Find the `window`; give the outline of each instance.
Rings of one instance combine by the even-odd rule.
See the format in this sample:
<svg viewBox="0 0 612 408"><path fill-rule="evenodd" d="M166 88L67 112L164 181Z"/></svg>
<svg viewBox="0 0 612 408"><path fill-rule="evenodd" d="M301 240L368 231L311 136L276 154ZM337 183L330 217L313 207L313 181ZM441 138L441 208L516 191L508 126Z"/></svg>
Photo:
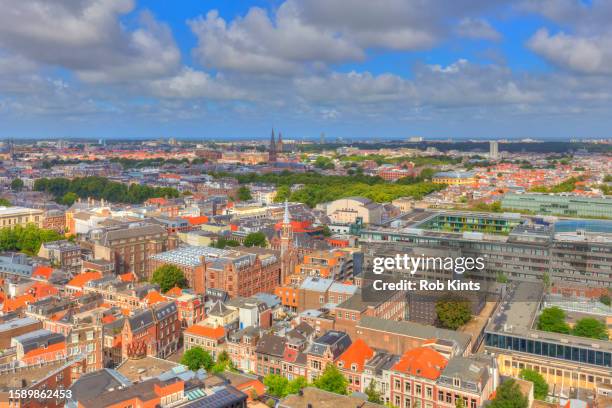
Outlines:
<svg viewBox="0 0 612 408"><path fill-rule="evenodd" d="M430 387L426 387L426 397L430 399L433 398L433 389Z"/></svg>
<svg viewBox="0 0 612 408"><path fill-rule="evenodd" d="M399 379L395 379L394 384L394 389L398 391L402 390L401 389L401 383Z"/></svg>
<svg viewBox="0 0 612 408"><path fill-rule="evenodd" d="M422 394L422 389L420 384L416 384L415 387L415 391L416 395L421 396Z"/></svg>
<svg viewBox="0 0 612 408"><path fill-rule="evenodd" d="M411 392L411 383L407 381L406 380L404 384L405 392L405 393L410 394Z"/></svg>

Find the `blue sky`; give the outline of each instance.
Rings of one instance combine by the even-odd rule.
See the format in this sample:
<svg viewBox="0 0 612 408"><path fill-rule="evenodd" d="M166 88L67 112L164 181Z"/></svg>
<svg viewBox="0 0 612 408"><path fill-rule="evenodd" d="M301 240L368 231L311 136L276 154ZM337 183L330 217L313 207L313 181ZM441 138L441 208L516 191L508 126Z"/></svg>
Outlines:
<svg viewBox="0 0 612 408"><path fill-rule="evenodd" d="M461 138L609 138L612 121L612 2L604 0L377 0L260 0L256 1L164 0L31 0L20 2L0 0L3 11L0 15L0 138L54 138L63 137L120 138L176 137L198 139L267 138L271 127L281 130L286 138L317 138L323 131L328 138L368 139L419 136L432 139Z"/></svg>

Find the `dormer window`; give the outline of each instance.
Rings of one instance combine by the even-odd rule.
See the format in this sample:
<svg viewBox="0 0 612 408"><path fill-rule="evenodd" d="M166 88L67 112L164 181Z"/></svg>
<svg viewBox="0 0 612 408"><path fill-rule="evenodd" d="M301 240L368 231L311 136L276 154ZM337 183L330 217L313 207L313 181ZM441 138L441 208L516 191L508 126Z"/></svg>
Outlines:
<svg viewBox="0 0 612 408"><path fill-rule="evenodd" d="M356 364L352 364L351 366L351 370L355 372L357 371L357 366Z"/></svg>
<svg viewBox="0 0 612 408"><path fill-rule="evenodd" d="M339 368L343 368L344 364L341 360L339 363L338 361L338 366Z"/></svg>
<svg viewBox="0 0 612 408"><path fill-rule="evenodd" d="M460 384L460 379L455 377L454 379L453 377L453 385L456 387L460 387L461 383Z"/></svg>

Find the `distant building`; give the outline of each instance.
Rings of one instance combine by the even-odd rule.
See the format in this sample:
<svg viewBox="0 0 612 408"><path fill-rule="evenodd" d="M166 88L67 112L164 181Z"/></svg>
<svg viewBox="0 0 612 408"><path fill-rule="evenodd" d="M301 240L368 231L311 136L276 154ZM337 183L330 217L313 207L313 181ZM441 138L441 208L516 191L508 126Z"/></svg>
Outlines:
<svg viewBox="0 0 612 408"><path fill-rule="evenodd" d="M81 266L81 247L77 244L67 240L61 240L59 241L55 241L43 243L38 253L38 256L48 259L52 265L56 265L69 272L76 273L80 272Z"/></svg>
<svg viewBox="0 0 612 408"><path fill-rule="evenodd" d="M274 130L272 130L271 135L269 147L269 151L268 162L271 163L276 163L277 159L277 146L276 146Z"/></svg>
<svg viewBox="0 0 612 408"><path fill-rule="evenodd" d="M498 141L490 141L489 144L490 149L489 154L489 158L492 160L497 160L499 157L499 148Z"/></svg>
<svg viewBox="0 0 612 408"><path fill-rule="evenodd" d="M382 218L383 208L380 204L376 203L369 199L361 197L348 197L328 203L326 209L327 214L334 223L349 224L355 224L359 218L365 224L379 224Z"/></svg>
<svg viewBox="0 0 612 408"><path fill-rule="evenodd" d="M33 224L38 227L42 227L44 215L44 211L37 209L14 206L15 207L0 207L0 228L13 227L18 225L24 227L28 224Z"/></svg>
<svg viewBox="0 0 612 408"><path fill-rule="evenodd" d="M612 218L612 198L605 197L601 198L582 197L571 195L532 193L516 194L518 193L509 193L504 196L502 200L502 208L520 210L526 210L539 215L557 215L571 217L601 217Z"/></svg>
<svg viewBox="0 0 612 408"><path fill-rule="evenodd" d="M435 184L460 185L465 185L474 184L476 180L474 172L448 171L450 172L438 172L433 176L432 181Z"/></svg>

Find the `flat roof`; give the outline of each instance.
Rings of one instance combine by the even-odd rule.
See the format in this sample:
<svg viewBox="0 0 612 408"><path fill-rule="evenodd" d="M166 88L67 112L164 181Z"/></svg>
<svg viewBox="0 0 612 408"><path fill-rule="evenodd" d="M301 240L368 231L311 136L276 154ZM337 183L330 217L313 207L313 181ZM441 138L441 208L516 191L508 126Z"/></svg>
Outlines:
<svg viewBox="0 0 612 408"><path fill-rule="evenodd" d="M16 206L8 207L0 206L0 216L15 215L21 215L25 213L43 213L43 210L31 208L22 207Z"/></svg>
<svg viewBox="0 0 612 408"><path fill-rule="evenodd" d="M602 351L612 351L612 341L601 340L545 331L535 329L535 322L541 305L543 290L543 285L539 282L519 282L508 286L507 294L498 306L485 330L489 332L493 332L513 336L519 336L535 340L548 341L567 344L577 347L595 348Z"/></svg>
<svg viewBox="0 0 612 408"><path fill-rule="evenodd" d="M150 378L154 378L165 372L181 365L171 361L149 356L138 359L126 359L121 365L116 368L116 371L123 375L124 377L133 382L138 382Z"/></svg>

